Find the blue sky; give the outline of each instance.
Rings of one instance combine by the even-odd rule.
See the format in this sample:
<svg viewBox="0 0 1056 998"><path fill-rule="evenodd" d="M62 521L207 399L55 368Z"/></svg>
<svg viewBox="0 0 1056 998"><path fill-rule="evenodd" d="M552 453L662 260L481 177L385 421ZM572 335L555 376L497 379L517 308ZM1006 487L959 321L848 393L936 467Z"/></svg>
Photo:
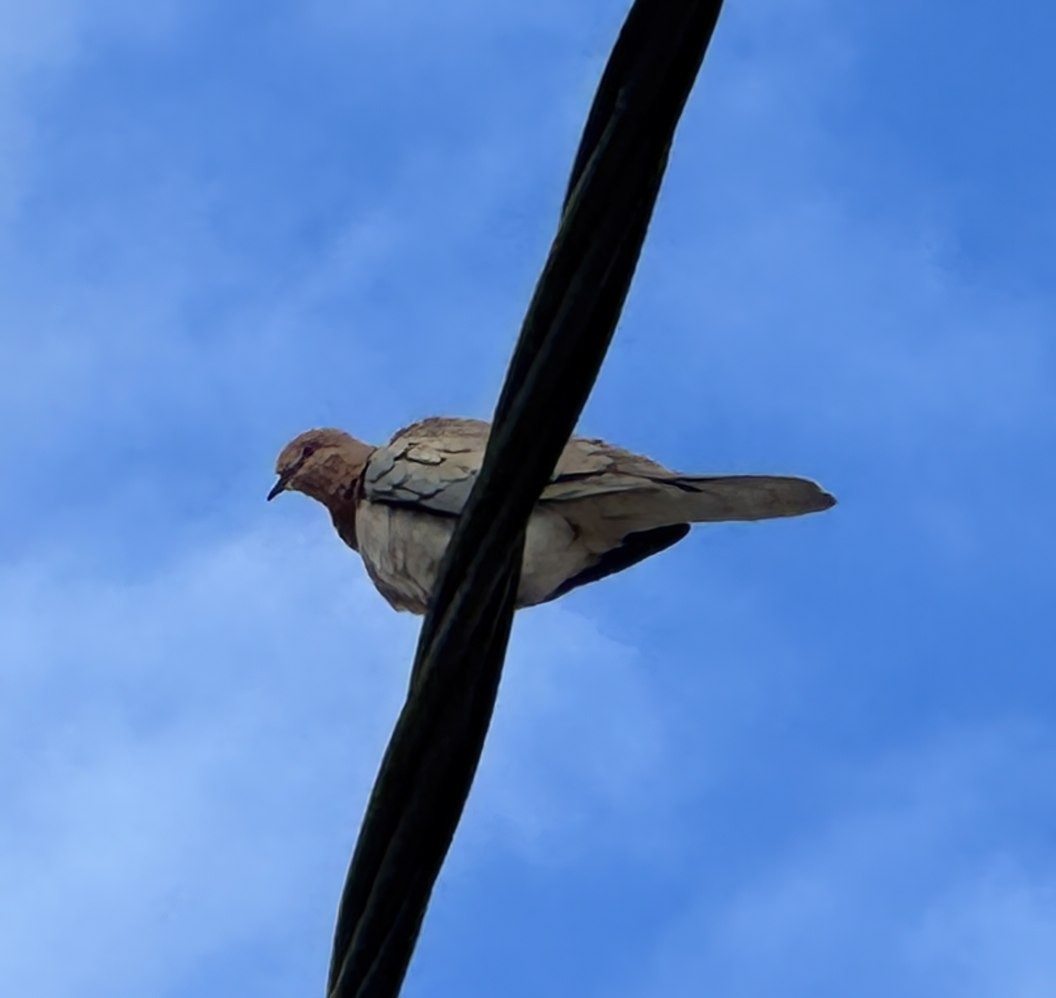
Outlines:
<svg viewBox="0 0 1056 998"><path fill-rule="evenodd" d="M698 996L1048 998L1056 975L1056 758L1051 506L1055 436L1056 145L1047 126L1056 84L1050 5L1026 1L996 20L984 4L729 3L682 127L634 291L582 427L687 471L790 471L818 478L841 499L833 512L799 521L709 527L639 568L519 616L490 741L465 820L438 885L406 995ZM377 442L413 418L438 413L488 416L550 236L581 123L625 6L607 2L204 3L50 0L0 4L0 432L7 461L0 532L0 793L0 973L4 992L38 998L321 994L335 903L370 783L405 687L418 621L390 612L316 506L296 497L265 504L276 450L301 428L330 423Z"/></svg>

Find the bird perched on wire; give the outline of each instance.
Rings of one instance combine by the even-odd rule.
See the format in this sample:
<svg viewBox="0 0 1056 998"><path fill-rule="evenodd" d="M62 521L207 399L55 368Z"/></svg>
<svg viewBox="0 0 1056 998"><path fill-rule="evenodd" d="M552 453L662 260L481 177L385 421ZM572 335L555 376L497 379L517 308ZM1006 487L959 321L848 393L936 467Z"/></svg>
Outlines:
<svg viewBox="0 0 1056 998"><path fill-rule="evenodd" d="M569 441L529 520L516 605L520 608L552 600L579 586L618 572L680 541L689 531L691 523L752 520L799 515L829 509L836 500L812 481L796 477L760 475L689 475L672 471L650 459L596 439L575 436ZM394 609L425 614L443 555L480 469L490 427L485 421L434 416L399 430L386 445L374 447L334 428L311 429L298 435L281 450L276 465L278 480L266 498L270 500L285 491L299 491L326 505L341 540L360 553L370 579Z"/></svg>

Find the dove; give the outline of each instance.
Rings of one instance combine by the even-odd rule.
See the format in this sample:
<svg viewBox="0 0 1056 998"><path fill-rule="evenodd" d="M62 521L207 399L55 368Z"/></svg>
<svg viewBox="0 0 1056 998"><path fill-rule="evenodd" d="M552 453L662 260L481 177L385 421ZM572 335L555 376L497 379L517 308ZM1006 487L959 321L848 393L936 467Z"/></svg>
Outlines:
<svg viewBox="0 0 1056 998"><path fill-rule="evenodd" d="M693 523L754 520L801 515L831 508L836 500L813 481L799 477L762 475L693 475L672 471L653 460L595 438L572 436L528 520L516 606L521 608L548 602L578 587L623 570L683 540ZM491 425L481 420L431 416L397 431L386 445L372 446L337 428L310 429L296 436L281 450L276 463L277 482L267 496L269 501L285 491L299 491L325 505L340 538L360 555L372 583L395 610L426 613L440 563L480 469Z"/></svg>

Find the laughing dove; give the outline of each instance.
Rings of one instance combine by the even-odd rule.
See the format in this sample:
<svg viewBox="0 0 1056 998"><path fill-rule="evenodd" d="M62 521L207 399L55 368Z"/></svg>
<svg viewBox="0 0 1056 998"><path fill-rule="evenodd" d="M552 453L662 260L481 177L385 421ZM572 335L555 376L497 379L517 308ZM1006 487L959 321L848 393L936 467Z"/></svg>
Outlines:
<svg viewBox="0 0 1056 998"><path fill-rule="evenodd" d="M517 604L519 608L549 601L581 585L622 570L680 541L694 522L750 520L799 515L828 509L836 501L814 482L796 477L753 475L718 476L686 475L671 471L652 460L599 440L575 436L569 441L528 522ZM340 538L361 556L374 586L395 609L425 614L442 557L480 468L490 425L478 420L440 417L421 420L397 432L385 446L372 447L337 429L313 429L300 434L283 448L276 462L278 480L267 499L288 490L299 491L326 505Z"/></svg>

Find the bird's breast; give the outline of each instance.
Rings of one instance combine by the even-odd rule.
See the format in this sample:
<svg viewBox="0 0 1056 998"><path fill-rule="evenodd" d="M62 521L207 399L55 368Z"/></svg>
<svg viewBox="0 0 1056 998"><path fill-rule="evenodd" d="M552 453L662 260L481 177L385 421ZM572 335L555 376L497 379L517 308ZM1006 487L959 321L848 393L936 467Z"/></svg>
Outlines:
<svg viewBox="0 0 1056 998"><path fill-rule="evenodd" d="M364 501L358 505L355 521L355 535L367 572L379 591L394 608L421 614L426 611L437 577L441 561L458 520L419 509ZM573 528L559 514L537 507L529 520L517 606L528 606L544 601L566 580L581 571L592 558L579 541Z"/></svg>
<svg viewBox="0 0 1056 998"><path fill-rule="evenodd" d="M408 508L363 500L359 505L356 514L356 536L366 569L378 590L394 608L421 614L426 611L442 557L452 534L456 520Z"/></svg>

